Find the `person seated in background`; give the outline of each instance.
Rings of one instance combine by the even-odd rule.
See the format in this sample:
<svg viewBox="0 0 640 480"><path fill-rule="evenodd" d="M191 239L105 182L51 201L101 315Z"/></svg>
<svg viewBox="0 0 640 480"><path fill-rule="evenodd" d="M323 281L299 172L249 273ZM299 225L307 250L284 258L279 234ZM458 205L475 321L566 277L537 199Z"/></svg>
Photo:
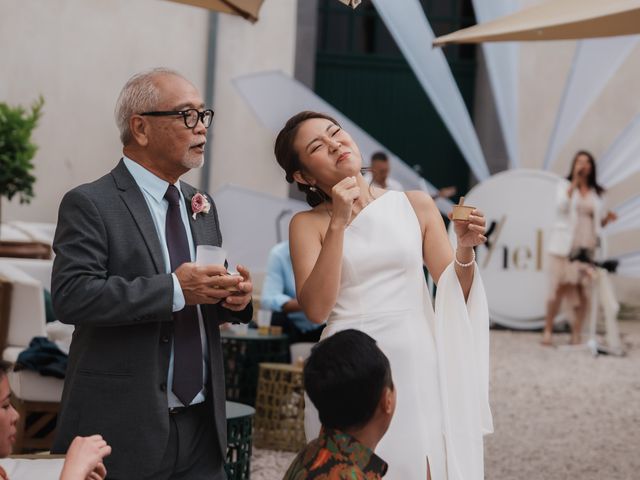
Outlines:
<svg viewBox="0 0 640 480"><path fill-rule="evenodd" d="M431 196L434 200L438 199L438 198L449 199L455 195L456 195L457 191L457 187L455 186L448 186L440 189L434 194L431 194Z"/></svg>
<svg viewBox="0 0 640 480"><path fill-rule="evenodd" d="M317 324L310 321L303 312L296 298L295 282L289 249L289 242L285 241L274 246L270 252L267 265L267 271L261 295L261 309L274 311L271 324L275 326L283 326L283 332L289 336L290 343L307 342L318 342L325 324Z"/></svg>
<svg viewBox="0 0 640 480"><path fill-rule="evenodd" d="M68 450L59 480L99 480L106 478L106 470L102 460L111 453L111 448L99 434L88 437L75 437ZM16 438L16 426L19 419L19 414L10 402L11 392L7 375L12 365L8 362L0 360L0 459L11 455ZM0 465L0 480L10 480L3 468Z"/></svg>
<svg viewBox="0 0 640 480"><path fill-rule="evenodd" d="M404 189L401 183L390 177L390 163L387 154L381 151L375 153L371 156L370 171L363 175L370 185L385 189L397 191L403 191Z"/></svg>
<svg viewBox="0 0 640 480"><path fill-rule="evenodd" d="M370 185L389 190L400 191L404 191L403 186L396 180L390 177L390 162L386 153L380 151L374 153L371 157L371 165L368 172L365 173L364 177ZM430 195L434 200L438 198L450 198L457 193L457 189L454 185L441 188L434 194Z"/></svg>
<svg viewBox="0 0 640 480"><path fill-rule="evenodd" d="M362 331L349 329L337 333L315 345L304 367L304 385L308 396L318 411L322 427L319 437L308 444L294 459L283 480L293 480L326 479L330 480L361 479L373 480L382 478L387 470L387 464L373 452L386 432L395 411L396 397L389 360L376 344L375 340Z"/></svg>

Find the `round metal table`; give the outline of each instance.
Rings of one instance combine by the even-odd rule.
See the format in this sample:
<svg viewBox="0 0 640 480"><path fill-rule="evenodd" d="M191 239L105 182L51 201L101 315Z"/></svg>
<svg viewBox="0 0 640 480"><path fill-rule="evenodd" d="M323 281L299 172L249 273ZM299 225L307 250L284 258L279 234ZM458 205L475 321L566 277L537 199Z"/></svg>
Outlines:
<svg viewBox="0 0 640 480"><path fill-rule="evenodd" d="M260 362L283 363L289 363L289 341L287 335L261 335L254 329L249 329L246 334L237 334L228 330L221 330L221 340L224 360L226 399L254 406L256 397L259 369Z"/></svg>
<svg viewBox="0 0 640 480"><path fill-rule="evenodd" d="M227 401L226 406L227 436L227 449L225 467L228 480L246 480L250 478L250 462L252 450L252 420L255 413L255 409L247 405L235 402Z"/></svg>

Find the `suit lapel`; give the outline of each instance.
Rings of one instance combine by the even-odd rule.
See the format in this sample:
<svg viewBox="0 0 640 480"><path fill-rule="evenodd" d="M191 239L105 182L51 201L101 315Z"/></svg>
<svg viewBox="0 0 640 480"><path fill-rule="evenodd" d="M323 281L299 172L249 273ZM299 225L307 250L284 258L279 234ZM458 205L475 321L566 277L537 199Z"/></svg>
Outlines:
<svg viewBox="0 0 640 480"><path fill-rule="evenodd" d="M162 273L167 272L161 247L153 220L143 195L133 178L121 159L117 167L111 172L120 191L120 195L135 221L148 249L154 264L158 273Z"/></svg>

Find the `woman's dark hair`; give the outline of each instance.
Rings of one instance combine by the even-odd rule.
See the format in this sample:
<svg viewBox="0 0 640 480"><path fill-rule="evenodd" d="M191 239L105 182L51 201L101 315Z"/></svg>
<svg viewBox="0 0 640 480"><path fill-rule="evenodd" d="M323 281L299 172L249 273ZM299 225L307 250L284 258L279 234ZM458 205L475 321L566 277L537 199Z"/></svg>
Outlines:
<svg viewBox="0 0 640 480"><path fill-rule="evenodd" d="M285 172L285 176L288 183L294 183L293 173L303 169L299 156L294 147L294 142L300 125L307 120L316 118L329 120L338 126L340 126L336 120L327 114L311 111L304 111L295 115L289 119L279 133L276 139L274 149L275 156L279 164ZM330 201L330 197L319 189L312 190L309 185L297 183L299 190L305 193L307 202L310 206L314 207L326 201Z"/></svg>
<svg viewBox="0 0 640 480"><path fill-rule="evenodd" d="M572 181L572 179L576 162L579 156L583 155L587 157L589 161L591 166L591 170L589 175L587 179L587 183L589 187L594 189L599 196L606 190L602 186L597 183L596 178L596 164L593 156L590 152L583 150L579 150L575 155L571 165L571 168L567 177L567 180Z"/></svg>
<svg viewBox="0 0 640 480"><path fill-rule="evenodd" d="M306 392L318 411L321 423L326 428L342 430L364 426L372 419L379 404L385 387L393 388L391 370L389 361L370 336L358 330L349 329L337 333L318 343L314 348L304 367L304 383Z"/></svg>

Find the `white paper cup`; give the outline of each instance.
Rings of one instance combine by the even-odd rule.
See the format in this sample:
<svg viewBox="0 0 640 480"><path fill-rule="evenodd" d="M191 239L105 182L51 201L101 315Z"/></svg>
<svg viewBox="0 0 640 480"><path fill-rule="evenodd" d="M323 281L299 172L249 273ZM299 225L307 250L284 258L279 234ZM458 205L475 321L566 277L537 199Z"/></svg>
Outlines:
<svg viewBox="0 0 640 480"><path fill-rule="evenodd" d="M196 251L196 264L201 266L212 265L224 265L227 256L227 252L223 248L215 246L209 245L198 245Z"/></svg>

